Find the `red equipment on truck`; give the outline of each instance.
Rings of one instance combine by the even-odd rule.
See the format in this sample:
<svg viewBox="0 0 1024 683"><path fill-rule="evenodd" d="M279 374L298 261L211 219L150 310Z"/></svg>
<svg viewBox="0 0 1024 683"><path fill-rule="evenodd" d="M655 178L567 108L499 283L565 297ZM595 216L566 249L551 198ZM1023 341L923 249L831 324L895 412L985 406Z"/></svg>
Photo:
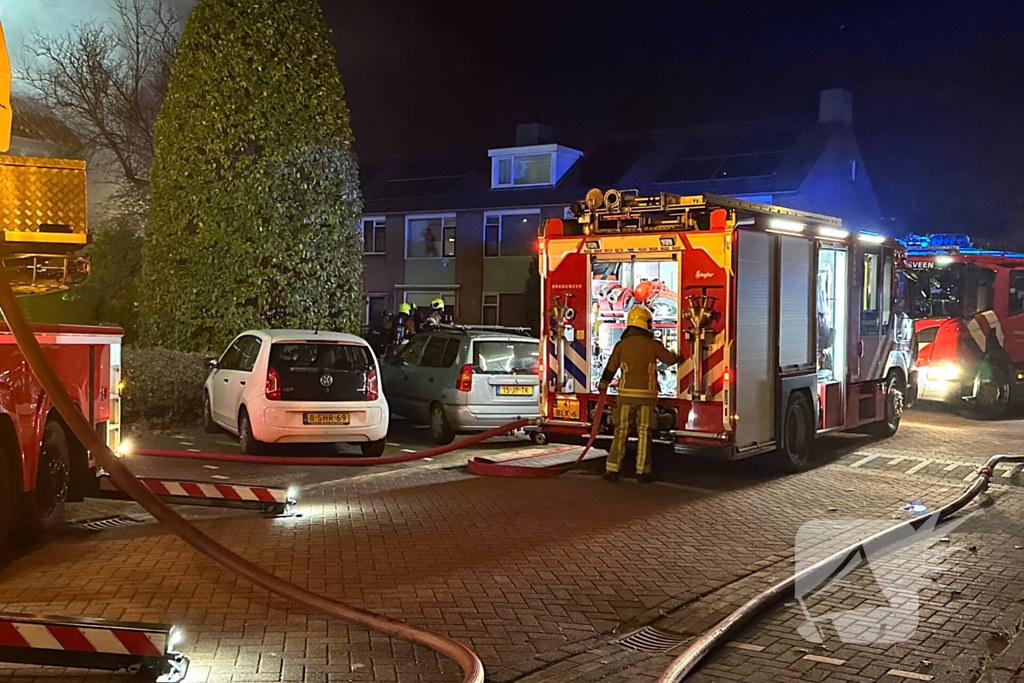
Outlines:
<svg viewBox="0 0 1024 683"><path fill-rule="evenodd" d="M612 349L626 327L626 312L638 304L652 311L654 336L682 357L677 367L660 367L655 441L672 445L677 453L712 452L734 460L773 450L786 470L802 468L815 434L859 427L881 435L893 435L915 384L913 326L897 301L897 268L904 260L900 244L870 232L847 233L839 219L714 195L640 197L634 192L594 190L572 208L577 220L548 220L540 246L545 374L541 395L544 431L551 440L574 441L588 432L598 398L597 386Z"/></svg>
<svg viewBox="0 0 1024 683"><path fill-rule="evenodd" d="M946 402L975 418L996 419L1004 415L1010 403L1024 399L1024 314L1024 254L973 248L967 235L941 234L908 237L906 241L919 349L919 397L923 400Z"/></svg>

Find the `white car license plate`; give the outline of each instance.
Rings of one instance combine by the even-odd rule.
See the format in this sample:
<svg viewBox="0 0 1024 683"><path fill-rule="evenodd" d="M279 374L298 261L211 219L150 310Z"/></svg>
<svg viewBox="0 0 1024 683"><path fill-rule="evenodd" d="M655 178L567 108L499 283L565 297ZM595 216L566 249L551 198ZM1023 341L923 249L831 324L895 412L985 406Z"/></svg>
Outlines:
<svg viewBox="0 0 1024 683"><path fill-rule="evenodd" d="M305 412L303 415L303 425L325 425L329 424L346 425L350 423L350 413L315 413Z"/></svg>

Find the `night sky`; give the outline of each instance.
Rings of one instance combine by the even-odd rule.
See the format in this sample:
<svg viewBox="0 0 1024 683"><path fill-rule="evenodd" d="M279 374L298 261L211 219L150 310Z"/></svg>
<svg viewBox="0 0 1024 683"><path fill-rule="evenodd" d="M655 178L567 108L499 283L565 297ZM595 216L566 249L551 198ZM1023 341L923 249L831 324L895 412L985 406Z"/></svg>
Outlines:
<svg viewBox="0 0 1024 683"><path fill-rule="evenodd" d="M516 123L539 121L551 124L559 139L715 122L816 115L819 90L841 86L853 92L855 131L891 233L964 231L1024 242L1024 34L1024 2L779 2L698 4L681 2L563 3L548 1L437 3L394 0L347 2L320 0L333 35L361 158L439 150L477 150L513 144Z"/></svg>

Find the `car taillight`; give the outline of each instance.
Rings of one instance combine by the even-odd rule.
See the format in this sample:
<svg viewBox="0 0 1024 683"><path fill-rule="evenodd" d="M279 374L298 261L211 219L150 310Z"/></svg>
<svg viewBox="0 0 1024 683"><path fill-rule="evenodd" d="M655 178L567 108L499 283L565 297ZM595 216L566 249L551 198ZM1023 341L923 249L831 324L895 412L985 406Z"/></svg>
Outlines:
<svg viewBox="0 0 1024 683"><path fill-rule="evenodd" d="M267 373L265 394L267 399L274 400L281 400L281 386L279 373L274 368L270 367Z"/></svg>
<svg viewBox="0 0 1024 683"><path fill-rule="evenodd" d="M376 401L379 397L379 387L378 376L376 368L373 368L368 371L366 378L366 384L365 399L368 401Z"/></svg>
<svg viewBox="0 0 1024 683"><path fill-rule="evenodd" d="M471 364L466 364L461 369L458 376L456 384L456 389L459 391L467 392L471 390L472 386L473 369Z"/></svg>

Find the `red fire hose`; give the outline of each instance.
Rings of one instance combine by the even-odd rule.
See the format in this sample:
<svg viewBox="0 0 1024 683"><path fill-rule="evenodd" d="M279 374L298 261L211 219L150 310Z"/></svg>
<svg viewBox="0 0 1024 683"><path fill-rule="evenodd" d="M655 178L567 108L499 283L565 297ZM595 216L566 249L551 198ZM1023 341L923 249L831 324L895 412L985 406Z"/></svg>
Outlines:
<svg viewBox="0 0 1024 683"><path fill-rule="evenodd" d="M324 597L280 578L249 561L220 544L186 521L155 495L108 448L74 403L46 358L27 322L10 286L7 271L0 266L0 309L5 317L21 351L44 390L65 422L81 443L107 472L118 488L128 494L154 517L165 524L177 535L209 558L272 593L350 623L423 645L455 661L464 671L463 683L484 683L484 672L482 664L476 654L462 644L450 638L423 630L402 622Z"/></svg>

